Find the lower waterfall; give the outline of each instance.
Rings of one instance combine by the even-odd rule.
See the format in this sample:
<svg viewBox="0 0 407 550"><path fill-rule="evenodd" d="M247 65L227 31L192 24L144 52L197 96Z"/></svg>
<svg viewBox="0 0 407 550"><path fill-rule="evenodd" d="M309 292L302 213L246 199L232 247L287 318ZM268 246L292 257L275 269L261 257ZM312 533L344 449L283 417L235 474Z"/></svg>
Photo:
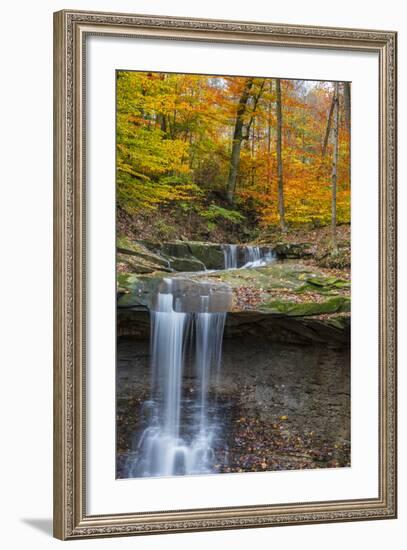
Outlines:
<svg viewBox="0 0 407 550"><path fill-rule="evenodd" d="M229 290L221 287L218 292L209 284L191 285L175 279L164 279L151 311L151 396L143 405L144 429L138 436L136 444L136 459L129 467L130 477L183 475L211 473L215 459L214 444L221 435L221 425L215 401L209 402L208 395L211 384L215 386L221 366L221 355L224 326L230 297ZM189 305L193 304L194 311L185 311ZM187 392L184 383L186 376L189 382ZM227 460L225 452L222 460Z"/></svg>

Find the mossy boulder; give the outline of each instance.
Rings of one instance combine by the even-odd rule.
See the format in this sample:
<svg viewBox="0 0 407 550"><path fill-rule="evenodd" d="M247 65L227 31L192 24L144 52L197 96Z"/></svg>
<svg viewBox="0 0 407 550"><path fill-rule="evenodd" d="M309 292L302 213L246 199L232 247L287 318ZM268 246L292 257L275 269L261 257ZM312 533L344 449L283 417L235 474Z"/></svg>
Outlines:
<svg viewBox="0 0 407 550"><path fill-rule="evenodd" d="M171 269L178 272L194 272L201 271L205 270L205 266L202 262L195 258L191 257L175 257L169 259L169 264Z"/></svg>
<svg viewBox="0 0 407 550"><path fill-rule="evenodd" d="M163 243L160 247L160 253L165 256L168 257L168 256L178 258L191 258L192 254L188 244L182 241L178 241L176 242L171 242Z"/></svg>
<svg viewBox="0 0 407 550"><path fill-rule="evenodd" d="M347 268L351 267L351 251L349 245L343 245L337 249L339 250L333 252L331 251L316 256L316 260L319 266L323 267L340 269Z"/></svg>
<svg viewBox="0 0 407 550"><path fill-rule="evenodd" d="M119 274L117 283L118 285L118 295L117 302L118 308L127 308L147 310L151 307L152 301L157 292L162 281L168 274L162 273L155 273L150 275L134 274Z"/></svg>
<svg viewBox="0 0 407 550"><path fill-rule="evenodd" d="M155 254L169 261L173 270L178 271L200 271L204 269L223 269L224 265L224 253L220 244L209 243L194 241L177 241L160 243L146 240L140 242L141 245ZM191 262L183 262L188 259Z"/></svg>
<svg viewBox="0 0 407 550"><path fill-rule="evenodd" d="M192 242L188 242L188 246L193 256L201 261L205 265L207 269L224 269L224 253L220 244L216 244L201 242Z"/></svg>
<svg viewBox="0 0 407 550"><path fill-rule="evenodd" d="M281 259L296 259L305 258L313 255L313 250L311 244L306 242L302 243L279 242L272 246L273 252Z"/></svg>
<svg viewBox="0 0 407 550"><path fill-rule="evenodd" d="M168 265L164 266L163 265L147 259L143 257L135 255L129 255L118 251L117 258L117 264L124 272L145 274L163 270L170 271Z"/></svg>
<svg viewBox="0 0 407 550"><path fill-rule="evenodd" d="M117 240L117 263L119 271L133 273L152 273L158 271L171 271L168 260L153 252L143 245L139 243L130 241L127 237L119 237Z"/></svg>
<svg viewBox="0 0 407 550"><path fill-rule="evenodd" d="M166 243L162 244L150 242L132 242L125 237L118 239L117 246L117 262L119 266L119 270L126 272L143 274L152 273L159 271L174 272L195 272L205 270L205 264L193 255L188 245L182 242Z"/></svg>

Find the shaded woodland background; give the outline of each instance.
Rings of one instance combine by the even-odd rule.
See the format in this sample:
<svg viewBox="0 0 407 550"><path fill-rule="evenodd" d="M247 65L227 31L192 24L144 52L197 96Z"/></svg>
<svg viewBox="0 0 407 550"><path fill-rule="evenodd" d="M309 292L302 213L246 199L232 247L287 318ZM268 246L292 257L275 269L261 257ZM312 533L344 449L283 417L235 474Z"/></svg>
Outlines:
<svg viewBox="0 0 407 550"><path fill-rule="evenodd" d="M332 248L336 249L336 226L350 223L350 84L299 80L119 71L117 75L117 185L118 231L138 238L181 239L204 239L219 242L249 242L258 240L271 232L288 232L302 228L308 230L329 226Z"/></svg>

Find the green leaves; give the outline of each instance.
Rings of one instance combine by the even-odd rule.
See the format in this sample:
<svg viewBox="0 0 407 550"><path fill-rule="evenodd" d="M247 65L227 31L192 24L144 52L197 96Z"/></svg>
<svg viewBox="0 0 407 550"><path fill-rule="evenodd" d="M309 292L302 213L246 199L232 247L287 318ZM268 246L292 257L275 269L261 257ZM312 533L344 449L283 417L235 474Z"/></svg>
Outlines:
<svg viewBox="0 0 407 550"><path fill-rule="evenodd" d="M211 204L207 210L201 212L201 216L213 222L223 220L235 224L241 222L245 220L245 216L236 210L232 210L224 208L214 204Z"/></svg>

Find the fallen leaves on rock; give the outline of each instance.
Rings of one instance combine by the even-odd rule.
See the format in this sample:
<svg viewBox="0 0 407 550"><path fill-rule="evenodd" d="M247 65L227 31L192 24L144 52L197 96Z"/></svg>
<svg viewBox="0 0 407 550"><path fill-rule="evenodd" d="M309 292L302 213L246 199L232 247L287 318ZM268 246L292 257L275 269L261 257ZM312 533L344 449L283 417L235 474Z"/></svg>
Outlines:
<svg viewBox="0 0 407 550"><path fill-rule="evenodd" d="M225 465L217 464L217 472L244 472L292 470L303 469L332 468L350 466L350 447L346 441L324 441L313 430L300 434L291 421L288 415L280 415L275 422L266 422L257 417L240 417L235 420L229 439L229 462Z"/></svg>

